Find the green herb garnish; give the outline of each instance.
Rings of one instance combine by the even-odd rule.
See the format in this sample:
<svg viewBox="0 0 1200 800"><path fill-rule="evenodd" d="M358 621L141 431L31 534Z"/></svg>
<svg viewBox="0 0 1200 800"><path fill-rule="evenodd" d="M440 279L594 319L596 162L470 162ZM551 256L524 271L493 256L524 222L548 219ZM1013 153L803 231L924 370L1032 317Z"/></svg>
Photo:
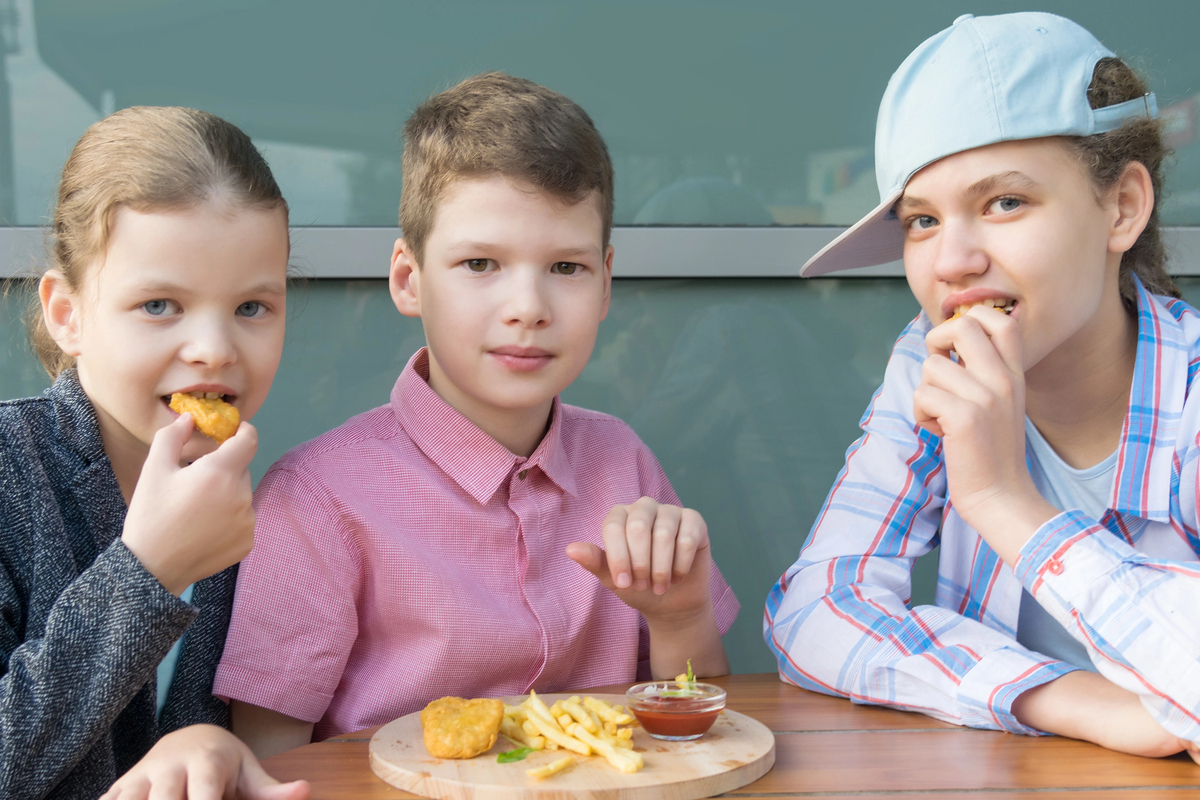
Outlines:
<svg viewBox="0 0 1200 800"><path fill-rule="evenodd" d="M691 663L690 658L686 662L687 665L686 682L691 683L695 683L695 677Z"/></svg>
<svg viewBox="0 0 1200 800"><path fill-rule="evenodd" d="M525 759L531 753L535 751L531 748L526 746L508 751L502 752L497 755L497 763L510 763L519 761Z"/></svg>

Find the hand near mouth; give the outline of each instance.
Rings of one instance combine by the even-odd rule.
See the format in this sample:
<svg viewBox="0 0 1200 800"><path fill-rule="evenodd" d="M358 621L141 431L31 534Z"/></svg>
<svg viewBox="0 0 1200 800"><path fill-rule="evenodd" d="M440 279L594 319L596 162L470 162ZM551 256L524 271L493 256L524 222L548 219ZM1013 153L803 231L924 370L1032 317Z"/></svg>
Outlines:
<svg viewBox="0 0 1200 800"><path fill-rule="evenodd" d="M252 425L242 421L236 433L216 450L181 468L182 450L191 438L193 427L191 415L185 413L169 425L161 428L155 435L131 499L121 538L124 544L153 576L169 591L178 597L188 585L218 572L246 557L252 545L255 516L252 507L251 481L248 468L257 448L257 433Z"/></svg>
<svg viewBox="0 0 1200 800"><path fill-rule="evenodd" d="M914 392L914 416L920 427L941 438L949 499L963 520L980 533L1007 563L1014 564L1022 546L1043 523L1059 513L1038 492L1027 469L1025 454L1025 387L1020 335L1016 321L989 308L974 306L963 317L934 327L925 337L929 355L922 368L922 382ZM950 358L951 350L960 356L958 364Z"/></svg>

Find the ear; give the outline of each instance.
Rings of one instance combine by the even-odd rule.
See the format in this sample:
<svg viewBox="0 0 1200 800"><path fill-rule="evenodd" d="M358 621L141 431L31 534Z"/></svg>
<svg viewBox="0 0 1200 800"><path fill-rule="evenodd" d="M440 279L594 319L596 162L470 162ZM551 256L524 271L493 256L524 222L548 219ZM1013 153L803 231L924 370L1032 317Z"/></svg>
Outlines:
<svg viewBox="0 0 1200 800"><path fill-rule="evenodd" d="M1147 225L1154 206L1154 195L1152 179L1146 167L1141 162L1130 162L1111 193L1114 214L1109 232L1108 251L1115 253L1123 253L1131 249Z"/></svg>
<svg viewBox="0 0 1200 800"><path fill-rule="evenodd" d="M609 309L611 299L612 267L614 252L614 247L610 244L606 248L603 272L603 296L600 320L605 320Z"/></svg>
<svg viewBox="0 0 1200 800"><path fill-rule="evenodd" d="M420 274L416 260L407 242L401 237L395 241L389 276L389 289L394 303L402 315L413 317L421 317L419 292Z"/></svg>
<svg viewBox="0 0 1200 800"><path fill-rule="evenodd" d="M38 288L42 309L43 319L51 337L63 352L72 357L78 357L81 353L81 301L77 293L71 289L64 275L57 270L48 270L40 279Z"/></svg>

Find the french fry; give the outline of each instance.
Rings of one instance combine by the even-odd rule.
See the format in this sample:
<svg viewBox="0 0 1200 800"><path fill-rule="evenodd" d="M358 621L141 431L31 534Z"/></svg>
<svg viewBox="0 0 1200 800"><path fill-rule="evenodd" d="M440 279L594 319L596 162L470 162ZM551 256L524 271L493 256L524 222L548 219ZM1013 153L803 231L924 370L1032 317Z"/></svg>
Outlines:
<svg viewBox="0 0 1200 800"><path fill-rule="evenodd" d="M523 746L529 747L535 750L540 750L544 748L544 737L538 736L531 736L520 726L510 718L506 717L501 721L500 733Z"/></svg>
<svg viewBox="0 0 1200 800"><path fill-rule="evenodd" d="M615 735L618 729L616 724L612 722L606 722L604 725L604 730L611 734Z"/></svg>
<svg viewBox="0 0 1200 800"><path fill-rule="evenodd" d="M603 722L616 722L618 714L605 702L589 696L584 698L582 702L583 706L592 710Z"/></svg>
<svg viewBox="0 0 1200 800"><path fill-rule="evenodd" d="M575 760L575 756L566 756L543 766L526 770L526 774L530 777L540 780L550 776L565 769L573 764Z"/></svg>
<svg viewBox="0 0 1200 800"><path fill-rule="evenodd" d="M585 756L591 753L591 745L577 738L573 738L559 729L554 724L538 715L531 716L530 720L542 735L546 738L547 742L553 742L565 749L571 750ZM577 722L572 725L578 726Z"/></svg>
<svg viewBox="0 0 1200 800"><path fill-rule="evenodd" d="M577 722L585 727L589 732L596 733L599 729L596 720L588 714L587 710L580 705L578 701L573 698L572 699L561 703L563 710L568 714Z"/></svg>
<svg viewBox="0 0 1200 800"><path fill-rule="evenodd" d="M618 739L627 740L631 740L633 732L631 728L622 728L617 731L616 735Z"/></svg>
<svg viewBox="0 0 1200 800"><path fill-rule="evenodd" d="M624 752L620 751L612 745L591 734L581 725L577 723L571 726L570 733L591 748L602 755L615 767L623 773L635 773L644 765L641 756L634 751Z"/></svg>
<svg viewBox="0 0 1200 800"><path fill-rule="evenodd" d="M584 707L585 711L596 726L597 731L603 729L604 723L592 709Z"/></svg>
<svg viewBox="0 0 1200 800"><path fill-rule="evenodd" d="M521 724L521 727L526 734L532 736L540 735L540 732L528 718Z"/></svg>
<svg viewBox="0 0 1200 800"><path fill-rule="evenodd" d="M545 721L550 723L553 727L557 728L556 717L538 696L531 689L529 701L529 713L539 716Z"/></svg>

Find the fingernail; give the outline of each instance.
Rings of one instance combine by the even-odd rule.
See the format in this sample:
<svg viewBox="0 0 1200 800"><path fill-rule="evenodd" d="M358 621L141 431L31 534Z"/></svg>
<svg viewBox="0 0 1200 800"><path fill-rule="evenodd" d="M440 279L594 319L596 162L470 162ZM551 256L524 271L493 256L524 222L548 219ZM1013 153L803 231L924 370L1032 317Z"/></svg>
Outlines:
<svg viewBox="0 0 1200 800"><path fill-rule="evenodd" d="M631 579L628 573L619 573L615 583L618 588L628 588L631 583Z"/></svg>
<svg viewBox="0 0 1200 800"><path fill-rule="evenodd" d="M639 591L644 591L648 585L647 581L643 580L638 580L635 588Z"/></svg>
<svg viewBox="0 0 1200 800"><path fill-rule="evenodd" d="M662 595L667 591L667 587L661 584L656 584L654 587L654 593L658 595Z"/></svg>

